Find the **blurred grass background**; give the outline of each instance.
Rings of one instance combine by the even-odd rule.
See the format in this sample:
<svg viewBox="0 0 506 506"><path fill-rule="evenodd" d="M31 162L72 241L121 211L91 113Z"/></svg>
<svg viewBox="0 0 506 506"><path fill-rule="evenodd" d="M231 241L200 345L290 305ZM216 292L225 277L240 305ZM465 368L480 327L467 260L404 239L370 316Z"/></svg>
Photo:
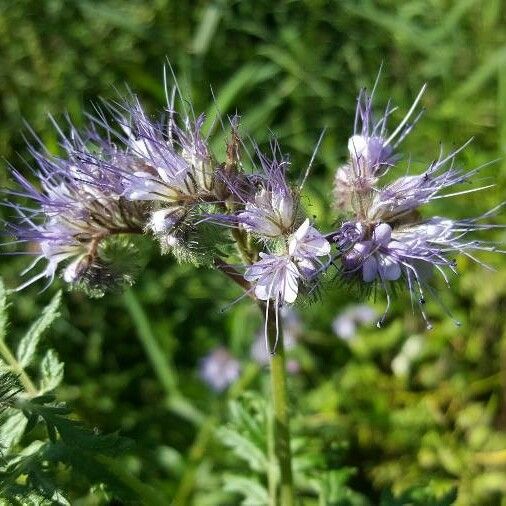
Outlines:
<svg viewBox="0 0 506 506"><path fill-rule="evenodd" d="M243 128L264 147L273 132L292 159L294 179L305 168L322 129L327 129L307 188L309 209L324 226L332 223L330 204L332 173L346 155L347 139L352 129L356 94L361 85L371 87L382 63L383 70L376 101L381 108L390 96L400 106L399 119L425 81L430 86L422 102L428 112L403 147L415 161L428 162L437 156L440 141L449 149L472 136L476 138L459 160L469 168L499 158L480 178L498 184L493 190L437 203L431 212L457 217L478 215L504 200L506 133L506 12L502 0L269 1L79 0L0 0L0 156L22 167L24 119L33 127L52 150L57 150L57 138L46 114L61 118L66 111L78 125L97 97L114 98L127 85L140 96L150 111L158 111L165 104L161 69L167 57L197 111L241 113ZM505 332L506 258L496 255L488 258L498 271L489 273L461 258L459 265L462 274L441 297L463 325L457 328L436 304L427 304L435 329L425 333L422 318L411 313L409 300L399 300L385 329L367 328L347 344L332 336L331 321L352 298L337 287L325 294L324 303L300 309L304 323L303 341L295 351L303 369L291 384L298 427L339 447L339 464L356 468L350 484L375 504L438 504L449 491L457 504L506 504L506 337ZM249 348L261 320L245 302L223 313L219 310L239 294L214 272L175 265L171 259L159 256L156 246L146 246L147 267L131 294L90 300L75 292L66 295L64 315L49 338L66 364L66 384L61 393L84 419L106 431L120 430L137 441L137 453L124 462L129 469L170 496L182 487L194 504L235 504L233 497L212 499L220 474L222 448L214 441L196 439L201 413L222 417L224 398L209 391L195 372L200 359L218 344L226 344L247 366ZM55 288L39 295L36 286L17 295L11 311L13 339L36 316ZM25 259L2 257L0 271L8 287L16 287ZM391 363L404 353L408 357L405 371L396 373ZM216 152L224 152L223 138L217 131L213 141ZM7 164L3 161L0 176L1 185L8 185ZM262 374L252 372L252 385L262 389ZM412 357L405 346L415 338L420 344ZM86 497L81 484L75 483L75 496ZM384 301L373 302L381 312Z"/></svg>

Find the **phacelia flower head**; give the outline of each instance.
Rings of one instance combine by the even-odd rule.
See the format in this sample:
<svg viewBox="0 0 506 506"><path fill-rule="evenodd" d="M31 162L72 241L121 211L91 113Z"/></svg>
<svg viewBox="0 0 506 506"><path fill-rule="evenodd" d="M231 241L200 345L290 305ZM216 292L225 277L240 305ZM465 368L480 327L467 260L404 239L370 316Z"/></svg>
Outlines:
<svg viewBox="0 0 506 506"><path fill-rule="evenodd" d="M265 336L267 342L267 323L270 304L273 304L277 324L279 308L286 304L292 304L296 300L301 285L308 291L317 281L317 275L323 264L319 257L330 256L330 243L306 220L288 239L285 252L275 254L260 252L260 260L247 268L244 277L253 287L255 295L260 301L266 301L266 321Z"/></svg>
<svg viewBox="0 0 506 506"><path fill-rule="evenodd" d="M243 190L242 202L238 203L244 207L237 215L237 222L247 231L254 234L263 239L273 239L289 235L295 227L298 215L298 199L293 189L288 182L286 172L289 166L288 160L279 153L279 146L275 142L272 148L273 156L271 160L257 150L257 154L261 164L261 172L249 178L251 190L246 194ZM241 195L236 190L234 194Z"/></svg>
<svg viewBox="0 0 506 506"><path fill-rule="evenodd" d="M123 195L127 200L150 202L151 212L145 227L160 239L162 245L168 245L172 242L181 240L178 233L194 220L195 211L201 204L218 202L215 194L216 167L206 141L201 132L205 117L201 115L194 120L185 115L181 116L174 111L174 99L167 105L166 119L158 121L150 118L138 100L134 97L115 107L109 106L113 111L115 121L118 127L110 126L105 120L101 121L115 138L120 140L125 156L125 162L120 170L123 177L124 191Z"/></svg>
<svg viewBox="0 0 506 506"><path fill-rule="evenodd" d="M29 148L38 167L36 175L39 180L39 188L35 186L16 170L12 169L12 174L20 189L8 193L29 201L33 207L11 202L5 203L16 212L18 219L7 225L7 231L19 242L31 243L36 260L24 271L25 275L41 261L47 261L46 267L19 287L23 288L42 278L48 278L49 283L53 280L60 265L64 265L62 273L65 282L72 283L99 278L111 280L103 247L106 240L111 237L129 233L142 233L147 210L144 204L130 202L123 197L124 186L114 167L117 162L112 150L103 158L89 150L81 137L72 128L72 135L69 139L62 137L62 149L66 152L64 157L53 156L46 152Z"/></svg>
<svg viewBox="0 0 506 506"><path fill-rule="evenodd" d="M308 218L295 232L289 239L287 252L282 254L260 253L260 260L249 267L246 271L244 276L246 280L254 284L255 295L260 300L266 301L273 300L277 306L287 303L293 303L297 297L299 289L299 282L311 282L312 277L321 265L320 257L328 256L330 252L330 244L310 223Z"/></svg>
<svg viewBox="0 0 506 506"><path fill-rule="evenodd" d="M456 273L455 255L461 253L476 261L474 253L480 250L491 251L496 248L489 243L468 238L470 233L494 227L483 222L494 213L492 211L476 219L456 220L441 217L423 218L419 209L434 200L451 197L485 189L490 186L459 189L458 186L468 182L477 173L478 169L466 171L456 166L456 156L468 143L446 155L441 148L438 158L421 174L403 175L393 181L383 182L386 171L397 164L398 160L383 150L398 136L394 148L411 128L407 122L421 96L421 91L412 108L396 130L387 139L384 131L389 108L382 119L372 127L372 132L379 132L376 139L374 135L362 136L358 141L355 134L351 141L359 144L356 160L352 155L350 165L337 171L337 179L344 173L365 175L371 183L363 185L356 178L350 194L350 205L347 209L347 219L333 236L341 263L341 272L344 280L353 280L367 287L379 287L387 294L387 312L389 307L392 284L403 281L408 289L413 302L418 305L429 326L424 308L426 293L436 294L430 283L435 272L439 273L448 285L450 281L450 275ZM370 108L370 100L363 107L359 97L359 114L362 124L362 132L369 132L371 122L367 113Z"/></svg>

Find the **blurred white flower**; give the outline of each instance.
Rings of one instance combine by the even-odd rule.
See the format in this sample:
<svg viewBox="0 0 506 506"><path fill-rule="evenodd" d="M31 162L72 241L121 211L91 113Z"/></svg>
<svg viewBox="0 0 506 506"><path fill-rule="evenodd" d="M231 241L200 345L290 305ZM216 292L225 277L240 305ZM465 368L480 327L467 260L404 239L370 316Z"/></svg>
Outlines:
<svg viewBox="0 0 506 506"><path fill-rule="evenodd" d="M401 377L406 376L409 372L413 363L420 355L423 348L423 337L418 335L413 335L406 340L398 355L393 359L391 364L392 370L396 376Z"/></svg>
<svg viewBox="0 0 506 506"><path fill-rule="evenodd" d="M239 377L241 367L239 361L234 357L230 353L225 347L218 347L200 361L199 374L202 380L210 386L214 391L221 392L227 388Z"/></svg>
<svg viewBox="0 0 506 506"><path fill-rule="evenodd" d="M332 323L332 327L335 334L340 338L344 340L352 339L355 335L359 326L368 324L376 320L377 314L373 308L365 304L350 305L342 311Z"/></svg>

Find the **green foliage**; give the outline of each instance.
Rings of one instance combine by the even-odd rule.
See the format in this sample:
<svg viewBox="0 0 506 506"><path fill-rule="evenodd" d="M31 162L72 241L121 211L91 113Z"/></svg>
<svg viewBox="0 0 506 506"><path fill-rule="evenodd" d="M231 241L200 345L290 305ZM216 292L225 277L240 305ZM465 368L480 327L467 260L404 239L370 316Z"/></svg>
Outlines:
<svg viewBox="0 0 506 506"><path fill-rule="evenodd" d="M41 337L43 333L54 321L59 315L58 310L61 299L61 292L59 291L53 298L48 306L45 307L40 318L31 326L26 334L20 341L17 347L16 356L18 362L21 367L25 368L31 364L34 358L35 353Z"/></svg>
<svg viewBox="0 0 506 506"><path fill-rule="evenodd" d="M229 412L228 423L217 430L217 437L235 456L236 464L229 462L228 467L235 466L234 473L226 473L223 477L224 490L240 496L243 505L269 504L268 479L270 461L269 450L269 409L264 398L249 391L237 400L229 401ZM335 462L324 453L329 452L320 438L306 433L299 420L295 419L292 424L294 435L293 445L295 480L299 498L313 504L364 506L369 504L366 498L349 487L349 480L355 473L354 469L341 466L335 468Z"/></svg>
<svg viewBox="0 0 506 506"><path fill-rule="evenodd" d="M244 460L251 469L259 473L266 473L268 464L267 447L267 441L268 427L266 419L266 405L259 399L249 397L246 399L247 405L238 401L232 401L229 406L230 412L230 427L221 427L218 431L218 436L221 441L235 453L238 458Z"/></svg>
<svg viewBox="0 0 506 506"><path fill-rule="evenodd" d="M41 337L59 315L61 294L59 291L43 310L40 317L19 341L16 356L12 355L2 333L0 353L3 361L0 370L0 488L1 504L70 504L68 495L62 491L63 484L79 476L80 481L104 484L109 494L129 500L157 496L142 484L133 487L129 480L136 480L118 473L113 460L131 448L131 442L117 434L102 434L96 429L90 429L82 422L72 417L72 412L65 403L57 401L53 393L63 380L63 366L54 350L48 349L40 361L36 359ZM5 290L0 279L0 318L5 329L7 324ZM24 368L39 364L40 382L37 389ZM67 478L62 480L60 468L65 465Z"/></svg>

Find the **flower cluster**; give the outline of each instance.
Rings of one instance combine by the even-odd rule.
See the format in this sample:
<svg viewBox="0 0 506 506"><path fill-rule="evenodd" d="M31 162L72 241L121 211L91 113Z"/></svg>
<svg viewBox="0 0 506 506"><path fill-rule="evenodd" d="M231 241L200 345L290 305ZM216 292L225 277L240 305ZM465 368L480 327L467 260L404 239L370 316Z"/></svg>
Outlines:
<svg viewBox="0 0 506 506"><path fill-rule="evenodd" d="M389 133L388 122L394 109L389 105L378 119L374 114L371 97L363 89L359 94L353 133L348 142L349 160L336 170L334 182L334 207L343 218L336 229L322 234L305 214L301 201L301 188L289 183L290 162L274 140L267 156L254 144L255 158L243 159L244 143L239 133L239 116L230 119L230 133L225 160L217 161L203 132L204 116L176 112L174 92L160 120L152 119L134 96L99 113L84 135L71 126L69 137L61 135L62 156L51 155L45 148L30 148L37 167L38 187L16 170L11 171L20 189L9 192L12 197L21 197L21 202L7 202L19 218L7 226L16 241L27 242L36 258L26 273L44 259L48 264L19 288L46 277L51 282L59 270L68 284L113 284L126 276L111 253L111 240L131 234L155 236L164 252L172 251L178 258L199 259L221 269L264 307L267 319L272 314L277 324L281 307L293 304L300 294L311 294L328 268L339 268L336 285L352 282L362 286L379 287L386 293L388 310L393 284L403 281L425 319L424 303L433 272L439 272L448 284L451 272L456 272L454 254L461 253L475 260L474 251L495 249L491 243L466 238L470 232L492 228L485 221L492 213L473 219L457 220L439 217L423 219L418 209L434 200L467 193L473 189L446 191L468 181L478 170L464 171L456 166L456 155L466 146L439 156L420 173L390 178L402 158L396 150L422 114L417 111L425 86L401 122ZM234 242L243 264L239 270L230 264Z"/></svg>
<svg viewBox="0 0 506 506"><path fill-rule="evenodd" d="M122 154L113 149L102 156L96 156L92 133L84 139L72 128L69 138L63 137L61 143L65 157L52 156L45 150L30 149L38 168L37 174L41 188L34 187L19 171L13 169L12 173L19 186L18 190L9 192L11 196L22 197L33 205L8 201L6 205L14 209L19 219L7 225L7 229L18 241L32 244L35 251L35 260L22 274L27 274L41 261L47 261L45 268L22 284L19 290L42 278L48 278L48 283L52 282L59 267L63 265L62 276L67 283L75 283L85 280L92 285L107 285L120 281L121 272L116 264L112 265L107 253L111 248L104 248L104 241L117 235L142 233L148 209L143 203L127 200L124 195L125 187L123 179L116 170L116 166L124 161Z"/></svg>
<svg viewBox="0 0 506 506"><path fill-rule="evenodd" d="M349 162L337 170L334 188L340 210L348 218L333 235L333 240L338 247L343 278L381 287L385 291L387 299L387 313L390 300L390 284L403 278L414 303L415 299L429 327L423 306L426 292L434 293L429 283L434 271L438 271L448 285L450 272L456 273L455 254L461 253L474 260L473 252L479 250L492 251L496 249L491 243L467 239L469 233L490 228L482 219L493 214L488 213L476 219L460 220L438 217L422 219L419 208L433 200L450 197L488 188L490 186L445 193L448 189L469 181L478 169L465 171L455 166L456 155L468 144L446 155L441 149L439 156L419 175L404 175L391 182L383 182L385 174L393 169L400 158L393 150L411 129L413 125L409 121L423 92L423 87L415 102L404 119L391 135L387 137L387 122L390 109L374 124L372 120L372 100L363 91L359 98L357 113L360 134L355 133L349 140ZM397 135L398 141L391 147L391 142ZM378 325L384 320L384 314Z"/></svg>

